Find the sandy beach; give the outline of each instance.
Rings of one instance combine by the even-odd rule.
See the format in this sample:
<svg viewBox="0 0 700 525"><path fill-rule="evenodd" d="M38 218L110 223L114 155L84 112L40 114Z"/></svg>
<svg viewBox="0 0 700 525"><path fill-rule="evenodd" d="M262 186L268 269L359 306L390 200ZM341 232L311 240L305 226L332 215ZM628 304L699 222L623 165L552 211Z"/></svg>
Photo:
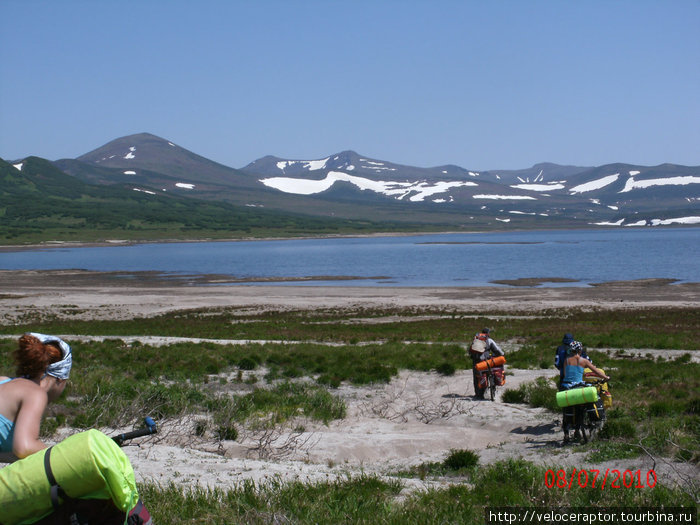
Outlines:
<svg viewBox="0 0 700 525"><path fill-rule="evenodd" d="M421 288L354 286L328 286L260 285L230 284L230 276L198 275L175 279L149 272L131 273L106 273L75 270L27 271L0 271L0 319L10 322L26 313L40 311L67 318L79 316L97 319L118 319L156 315L175 310L212 307L227 307L259 309L351 308L359 306L375 308L417 307L422 308L497 311L540 311L544 309L574 307L586 308L697 307L700 303L700 283L674 283L666 278L602 283L591 286L542 286L537 284L547 280L530 279L517 286L509 285L481 287Z"/></svg>
<svg viewBox="0 0 700 525"><path fill-rule="evenodd" d="M302 433L289 429L280 433L263 453L255 450L257 436L217 443L194 439L186 431L193 422L161 421L159 434L124 449L132 460L138 480L227 488L243 480L323 480L368 472L386 476L408 466L443 459L452 448L478 450L482 463L510 457L522 457L544 465L583 466L584 458L570 448L562 448L558 416L542 410L500 401L501 388L496 402L474 400L470 372L461 371L453 376L403 371L388 385L369 387L342 386L334 393L346 400L347 418L328 424L308 423ZM516 313L521 316L553 308L579 308L698 307L700 303L700 283L674 284L664 279L608 283L587 287L541 287L536 285L471 288L403 288L351 286L231 285L214 275L174 281L152 274L105 274L81 271L0 271L0 317L6 325L20 321L28 314L68 319L123 319L152 316L183 309L231 307L244 311L367 307L391 310L402 306L444 311ZM679 482L700 475L698 468L642 457L600 467L641 469L654 468L665 482ZM509 370L506 387L511 388L542 375L549 377L557 372L553 370ZM141 340L149 344L168 344L167 336L142 338L124 334L125 340ZM406 481L407 491L441 482ZM502 341L505 352L516 350L516 344ZM81 338L80 334L63 334L67 340Z"/></svg>

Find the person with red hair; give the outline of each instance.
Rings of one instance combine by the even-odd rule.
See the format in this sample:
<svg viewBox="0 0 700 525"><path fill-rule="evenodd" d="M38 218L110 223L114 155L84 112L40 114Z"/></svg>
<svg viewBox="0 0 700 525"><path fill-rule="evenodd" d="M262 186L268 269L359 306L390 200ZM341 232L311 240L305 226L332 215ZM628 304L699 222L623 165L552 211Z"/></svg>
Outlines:
<svg viewBox="0 0 700 525"><path fill-rule="evenodd" d="M41 420L48 403L57 399L64 391L72 364L72 353L69 345L58 337L35 333L28 333L20 336L18 348L14 353L17 369L15 378L0 376L0 455L2 459L12 461L23 458L47 447L39 438Z"/></svg>

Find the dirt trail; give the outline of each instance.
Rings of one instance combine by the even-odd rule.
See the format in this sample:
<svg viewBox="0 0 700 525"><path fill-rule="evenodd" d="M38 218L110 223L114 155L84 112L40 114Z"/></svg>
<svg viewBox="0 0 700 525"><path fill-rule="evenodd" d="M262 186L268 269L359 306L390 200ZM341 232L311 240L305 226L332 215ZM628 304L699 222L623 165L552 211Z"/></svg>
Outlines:
<svg viewBox="0 0 700 525"><path fill-rule="evenodd" d="M428 373L403 371L388 385L355 387L343 385L333 393L344 399L348 408L346 417L327 424L306 422L304 434L277 459L262 461L250 450L256 441L224 442L222 450L214 451L211 443L179 448L173 444L177 439L167 437L158 443L124 449L139 468L139 475L144 478L189 483L195 480L204 485L227 486L233 480L250 479L260 481L273 476L289 479L319 480L363 472L383 475L426 462L440 462L453 449L477 450L486 462L507 456L501 453L506 445L524 453L546 435L552 447L556 448L560 437L555 416L544 410L500 402L503 389L499 388L496 402L473 399L471 371L462 371L451 376ZM512 370L507 379L510 388L552 371ZM161 430L166 435L178 434L168 427ZM288 435L280 436L279 443L285 442Z"/></svg>
<svg viewBox="0 0 700 525"><path fill-rule="evenodd" d="M390 384L380 387L363 387L341 386L335 393L344 399L348 407L347 417L327 424L305 424L305 431L277 458L260 459L249 449L257 444L254 440L226 441L218 451L210 442L183 446L173 428L163 428L164 439L159 442L124 448L134 464L138 479L225 488L246 479L263 483L272 479L291 481L320 481L364 474L390 476L411 466L429 462L441 462L452 449L468 449L479 453L481 465L508 458L521 458L556 469L587 468L648 471L653 468L664 483L685 483L690 479L700 479L700 469L696 466L656 461L650 457L595 463L586 460L587 452L577 452L578 446L562 446L559 416L546 410L502 402L500 388L495 402L475 400L472 395L471 371L463 371L447 377L432 373L402 371ZM512 388L541 376L551 377L557 371L512 369L507 377L507 387ZM449 482L402 479L407 491ZM291 432L280 436L277 445L289 441Z"/></svg>

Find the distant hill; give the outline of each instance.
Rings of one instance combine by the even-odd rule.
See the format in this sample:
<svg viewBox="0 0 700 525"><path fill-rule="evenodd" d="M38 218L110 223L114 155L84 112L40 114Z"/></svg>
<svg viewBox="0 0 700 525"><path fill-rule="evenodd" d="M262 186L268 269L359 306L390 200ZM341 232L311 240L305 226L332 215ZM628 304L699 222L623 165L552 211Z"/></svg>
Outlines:
<svg viewBox="0 0 700 525"><path fill-rule="evenodd" d="M51 195L62 186L77 188L78 181L93 188L110 187L114 198L116 188L134 194L141 192L142 206L153 206L177 197L179 205L188 207L188 213L196 217L198 206L234 206L230 208L216 208L224 215L230 210L263 212L330 221L347 220L343 228L371 224L371 228L388 229L477 230L614 226L648 226L670 224L695 224L700 222L700 168L670 164L651 167L617 163L594 167L564 166L551 163L542 163L518 170L494 170L480 171L449 165L426 168L403 165L368 157L353 151L343 151L320 159L302 160L265 156L238 170L219 164L153 134L141 133L114 140L75 159L63 159L53 163L54 168L75 180L42 188ZM226 228L227 221L221 220L215 228ZM183 222L192 223L194 219L181 217Z"/></svg>
<svg viewBox="0 0 700 525"><path fill-rule="evenodd" d="M340 219L323 219L262 209L237 206L227 203L180 196L143 184L136 184L119 181L112 184L91 184L63 172L52 162L36 157L29 157L13 165L0 159L0 180L4 181L0 189L0 242L5 243L56 240L94 241L108 239L128 239L132 240L222 238L277 235L328 234L361 231L368 228L373 232L378 226L368 222L359 223Z"/></svg>

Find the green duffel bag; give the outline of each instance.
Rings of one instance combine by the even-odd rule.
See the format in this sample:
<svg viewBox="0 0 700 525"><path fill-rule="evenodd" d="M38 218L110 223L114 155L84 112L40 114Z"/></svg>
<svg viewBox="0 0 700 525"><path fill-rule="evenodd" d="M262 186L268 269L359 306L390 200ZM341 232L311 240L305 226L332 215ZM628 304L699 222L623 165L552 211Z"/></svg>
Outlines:
<svg viewBox="0 0 700 525"><path fill-rule="evenodd" d="M88 430L71 436L49 449L42 450L0 469L0 525L21 525L34 523L54 512L62 502L72 499L110 500L119 511L123 511L125 521L128 512L136 506L138 497L133 468L127 456L111 438L96 430ZM54 484L49 481L51 473L55 480Z"/></svg>
<svg viewBox="0 0 700 525"><path fill-rule="evenodd" d="M556 400L558 407L565 407L579 404L595 402L598 400L598 396L596 388L591 386L591 387L572 388L572 389L560 391L556 393Z"/></svg>

